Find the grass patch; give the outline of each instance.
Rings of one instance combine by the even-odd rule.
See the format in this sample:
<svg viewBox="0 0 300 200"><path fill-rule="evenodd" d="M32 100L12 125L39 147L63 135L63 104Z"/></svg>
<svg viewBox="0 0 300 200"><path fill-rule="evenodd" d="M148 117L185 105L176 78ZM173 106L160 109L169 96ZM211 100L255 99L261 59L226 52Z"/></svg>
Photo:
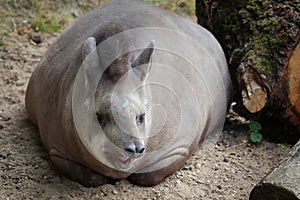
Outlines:
<svg viewBox="0 0 300 200"><path fill-rule="evenodd" d="M43 17L36 16L33 20L33 28L38 31L45 32L50 32L48 33L55 32L56 32L64 28L67 21L67 18L66 20L60 19L56 17L53 15L48 15L46 16L41 16Z"/></svg>
<svg viewBox="0 0 300 200"><path fill-rule="evenodd" d="M41 10L44 10L45 5L41 2L37 2L39 3L35 3L33 10L34 14L34 18L32 22L33 26L34 29L38 31L45 32L57 32L61 30L67 26L72 20L72 16L70 15L62 17L57 17L57 12L56 14L52 12L46 15L42 14ZM182 15L190 16L194 16L195 14L195 1L193 0L185 0L187 1L179 0L143 0L146 2L152 3L156 5L166 9L172 12Z"/></svg>
<svg viewBox="0 0 300 200"><path fill-rule="evenodd" d="M58 4L48 0L46 1L36 1L32 2L33 7L32 5L31 9L33 14L32 24L33 28L37 31L43 32L47 32L49 33L61 31L63 29L72 21L72 17L71 14L66 14L67 10L69 10L67 6L70 2L67 0L62 1ZM71 4L68 6L72 6Z"/></svg>
<svg viewBox="0 0 300 200"><path fill-rule="evenodd" d="M187 16L195 15L195 0L157 0L143 0L146 2L152 3L158 6L175 13L182 15L189 15Z"/></svg>

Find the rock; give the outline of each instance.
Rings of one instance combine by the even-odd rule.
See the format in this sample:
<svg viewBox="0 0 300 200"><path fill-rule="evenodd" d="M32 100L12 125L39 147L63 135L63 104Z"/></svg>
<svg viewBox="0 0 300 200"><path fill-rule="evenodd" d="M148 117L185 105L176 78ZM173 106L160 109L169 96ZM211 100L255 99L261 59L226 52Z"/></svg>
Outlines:
<svg viewBox="0 0 300 200"><path fill-rule="evenodd" d="M32 41L37 44L40 44L42 41L41 35L35 32L32 32L28 34L29 40Z"/></svg>

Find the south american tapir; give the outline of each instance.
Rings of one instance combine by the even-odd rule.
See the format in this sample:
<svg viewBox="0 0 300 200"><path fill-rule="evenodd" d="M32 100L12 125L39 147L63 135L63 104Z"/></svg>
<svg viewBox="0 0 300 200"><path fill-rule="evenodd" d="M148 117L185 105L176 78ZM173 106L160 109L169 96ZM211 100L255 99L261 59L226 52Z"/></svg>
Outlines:
<svg viewBox="0 0 300 200"><path fill-rule="evenodd" d="M192 21L140 0L114 0L87 13L63 31L42 58L32 75L26 93L25 105L30 121L37 125L42 143L49 153L54 166L65 175L85 186L98 186L110 180L126 179L138 185L149 186L157 184L182 167L189 158L202 146L209 146L215 142L222 129L230 97L231 81L225 57L220 45L210 32Z"/></svg>

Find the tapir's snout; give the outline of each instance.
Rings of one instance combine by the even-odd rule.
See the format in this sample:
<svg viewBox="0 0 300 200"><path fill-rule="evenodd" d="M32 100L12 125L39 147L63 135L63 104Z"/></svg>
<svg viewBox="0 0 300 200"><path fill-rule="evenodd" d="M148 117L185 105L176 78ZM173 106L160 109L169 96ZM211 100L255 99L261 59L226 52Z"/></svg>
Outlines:
<svg viewBox="0 0 300 200"><path fill-rule="evenodd" d="M127 170L131 168L133 165L134 160L139 158L143 156L145 153L145 147L144 142L138 139L134 139L129 142L128 142L123 149L123 151L120 156L119 154L116 158L117 158L115 161L115 166L123 170Z"/></svg>
<svg viewBox="0 0 300 200"><path fill-rule="evenodd" d="M133 158L138 158L144 155L145 149L145 147L142 141L136 141L138 140L134 141L133 141L128 144L124 150L125 150L125 153L128 157Z"/></svg>

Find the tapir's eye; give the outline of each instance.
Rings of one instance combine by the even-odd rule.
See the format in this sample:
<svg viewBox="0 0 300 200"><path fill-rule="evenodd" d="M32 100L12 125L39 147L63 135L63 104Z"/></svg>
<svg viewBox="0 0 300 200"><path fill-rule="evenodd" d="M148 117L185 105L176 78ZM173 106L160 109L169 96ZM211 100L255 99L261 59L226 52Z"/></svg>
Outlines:
<svg viewBox="0 0 300 200"><path fill-rule="evenodd" d="M137 125L141 125L144 124L145 118L145 114L143 114L145 113L141 114L137 116L136 115L136 119Z"/></svg>
<svg viewBox="0 0 300 200"><path fill-rule="evenodd" d="M96 113L97 119L99 124L102 126L104 125L103 119L100 114Z"/></svg>

